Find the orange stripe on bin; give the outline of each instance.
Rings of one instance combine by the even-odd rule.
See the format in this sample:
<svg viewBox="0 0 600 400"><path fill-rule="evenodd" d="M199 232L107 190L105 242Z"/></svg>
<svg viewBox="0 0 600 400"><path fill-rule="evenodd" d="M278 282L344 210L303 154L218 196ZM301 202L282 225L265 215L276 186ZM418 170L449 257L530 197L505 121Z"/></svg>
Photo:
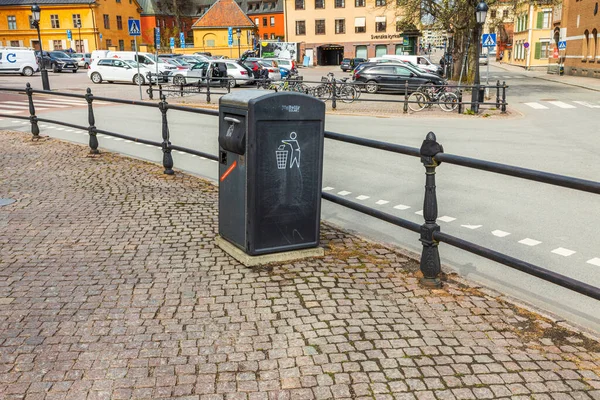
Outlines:
<svg viewBox="0 0 600 400"><path fill-rule="evenodd" d="M232 165L228 168L220 178L220 180L221 182L225 180L230 173L234 170L237 165L237 161L234 161Z"/></svg>

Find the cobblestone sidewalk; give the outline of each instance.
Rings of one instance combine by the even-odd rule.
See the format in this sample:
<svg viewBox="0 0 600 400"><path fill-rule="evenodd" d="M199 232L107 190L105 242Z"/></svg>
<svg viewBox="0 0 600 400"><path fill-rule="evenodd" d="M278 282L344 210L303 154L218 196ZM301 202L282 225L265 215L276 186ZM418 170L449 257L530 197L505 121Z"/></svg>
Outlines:
<svg viewBox="0 0 600 400"><path fill-rule="evenodd" d="M88 158L87 148L50 139L36 143L22 133L0 132L0 197L19 200L0 209L0 399L329 399L600 399L600 343L482 292L450 280L443 290L427 290L417 286L416 263L392 251L326 226L322 229L323 258L248 270L213 246L217 223L216 188L203 180L182 174L166 177L159 166L109 154Z"/></svg>

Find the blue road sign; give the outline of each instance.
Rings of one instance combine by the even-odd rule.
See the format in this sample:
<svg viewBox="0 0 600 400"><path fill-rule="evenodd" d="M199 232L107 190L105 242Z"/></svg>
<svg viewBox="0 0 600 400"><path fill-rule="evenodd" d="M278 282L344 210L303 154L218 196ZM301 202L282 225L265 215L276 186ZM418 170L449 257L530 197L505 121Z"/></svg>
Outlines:
<svg viewBox="0 0 600 400"><path fill-rule="evenodd" d="M185 36L183 32L180 32L180 46L181 48L185 48Z"/></svg>
<svg viewBox="0 0 600 400"><path fill-rule="evenodd" d="M566 41L559 41L558 44L558 49L561 50L566 50Z"/></svg>
<svg viewBox="0 0 600 400"><path fill-rule="evenodd" d="M228 45L231 46L233 45L233 31L232 27L228 27Z"/></svg>
<svg viewBox="0 0 600 400"><path fill-rule="evenodd" d="M129 35L132 36L141 36L141 33L140 20L135 19L131 19L129 20L128 21L128 27Z"/></svg>
<svg viewBox="0 0 600 400"><path fill-rule="evenodd" d="M494 33L490 33L492 34L483 34L482 37L482 46L485 47L495 47L496 45L496 34Z"/></svg>
<svg viewBox="0 0 600 400"><path fill-rule="evenodd" d="M68 30L66 31L68 40L72 40L72 34L71 30Z"/></svg>
<svg viewBox="0 0 600 400"><path fill-rule="evenodd" d="M103 40L103 36L102 33L99 33L99 38L101 42Z"/></svg>
<svg viewBox="0 0 600 400"><path fill-rule="evenodd" d="M170 39L170 47L173 48L175 47L175 39L176 38L172 37Z"/></svg>
<svg viewBox="0 0 600 400"><path fill-rule="evenodd" d="M160 27L156 27L154 28L155 38L154 36L155 45L156 49L160 49Z"/></svg>

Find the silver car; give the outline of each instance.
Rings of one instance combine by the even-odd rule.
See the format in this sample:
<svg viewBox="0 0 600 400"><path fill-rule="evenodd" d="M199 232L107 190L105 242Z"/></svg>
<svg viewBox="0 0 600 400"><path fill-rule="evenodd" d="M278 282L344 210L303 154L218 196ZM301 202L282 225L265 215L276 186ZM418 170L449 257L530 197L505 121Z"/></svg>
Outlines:
<svg viewBox="0 0 600 400"><path fill-rule="evenodd" d="M206 62L201 62L194 65L188 70L180 70L174 71L169 74L169 80L174 84L180 84L195 83L199 81L204 81L208 75L208 71L213 71L214 84L218 86L222 78L230 78L229 83L230 87L247 84L252 84L254 80L249 69L240 65L236 61L214 60L210 60ZM226 75L223 77L220 71L226 71Z"/></svg>
<svg viewBox="0 0 600 400"><path fill-rule="evenodd" d="M74 53L70 55L77 63L78 67L81 67L87 69L91 63L91 53Z"/></svg>

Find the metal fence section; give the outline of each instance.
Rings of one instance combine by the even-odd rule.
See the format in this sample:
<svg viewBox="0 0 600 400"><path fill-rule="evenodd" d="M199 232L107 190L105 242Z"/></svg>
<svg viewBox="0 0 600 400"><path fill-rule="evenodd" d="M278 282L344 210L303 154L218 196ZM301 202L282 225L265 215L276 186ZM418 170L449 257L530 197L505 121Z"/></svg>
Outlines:
<svg viewBox="0 0 600 400"><path fill-rule="evenodd" d="M440 287L441 266L438 247L441 242L497 262L600 301L600 289L590 285L476 244L442 232L436 222L438 214L435 175L441 162L543 183L596 194L600 194L600 182L586 180L508 165L444 153L443 148L432 131L428 133L420 148L416 148L352 136L325 130L325 138L380 150L419 158L425 169L425 189L423 211L424 223L420 225L408 220L383 212L326 192L321 193L323 199L371 216L419 234L422 245L420 268L423 275L422 284L432 287ZM29 121L33 140L40 139L39 122L51 123L87 131L89 136L90 154L99 154L98 133L110 136L158 147L162 149L164 174L174 174L171 151L175 150L217 161L218 157L212 154L172 144L170 140L168 117L168 111L173 110L211 116L219 116L219 111L172 105L167 102L165 94L161 94L159 103L127 100L94 96L89 88L85 95L37 90L32 89L28 83L25 90L13 88L0 88L1 91L26 93L29 105L29 116L21 116L2 114L0 116ZM93 105L95 100L120 104L140 106L158 109L161 114L161 141L156 141L132 137L125 134L99 129L96 125ZM86 125L37 117L35 106L35 94L40 94L84 99L88 106L88 116Z"/></svg>

